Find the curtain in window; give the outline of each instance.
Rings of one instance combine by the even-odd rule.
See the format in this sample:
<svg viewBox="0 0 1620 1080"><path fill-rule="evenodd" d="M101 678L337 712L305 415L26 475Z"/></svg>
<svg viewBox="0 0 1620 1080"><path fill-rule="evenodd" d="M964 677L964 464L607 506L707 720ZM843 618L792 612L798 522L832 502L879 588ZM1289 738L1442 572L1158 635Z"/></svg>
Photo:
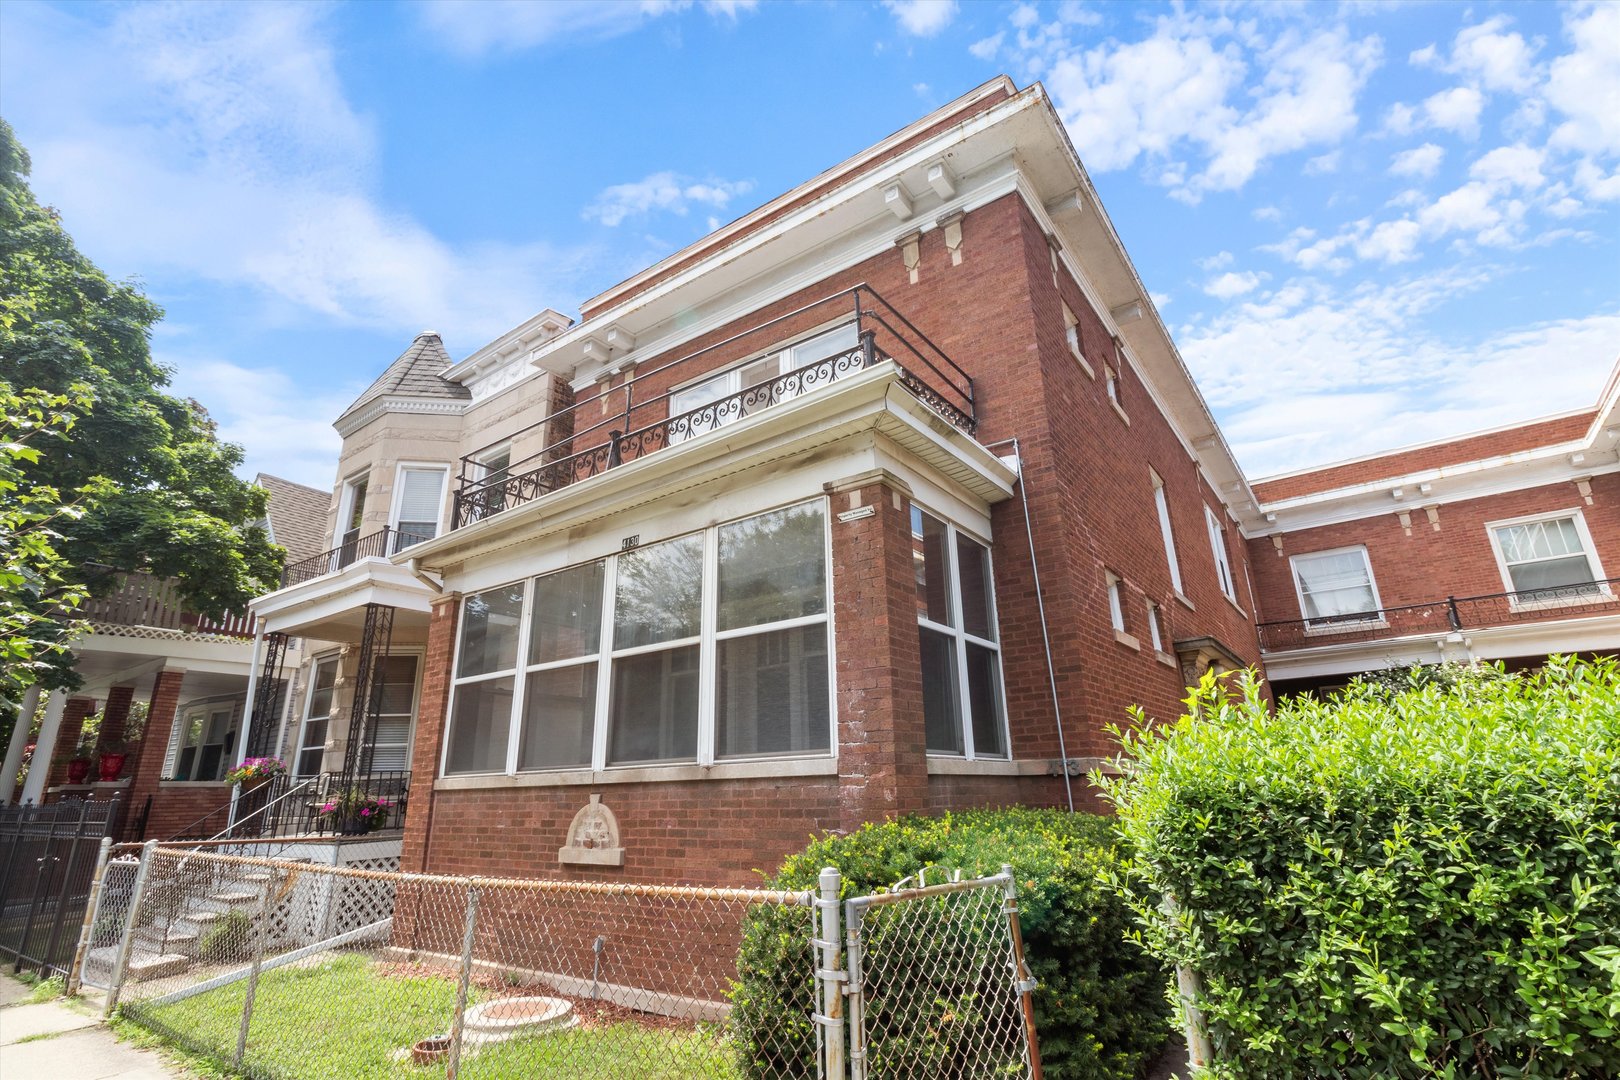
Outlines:
<svg viewBox="0 0 1620 1080"><path fill-rule="evenodd" d="M1299 582L1304 614L1307 619L1326 619L1376 611L1377 605L1365 553L1359 549L1343 552L1297 557L1294 565Z"/></svg>

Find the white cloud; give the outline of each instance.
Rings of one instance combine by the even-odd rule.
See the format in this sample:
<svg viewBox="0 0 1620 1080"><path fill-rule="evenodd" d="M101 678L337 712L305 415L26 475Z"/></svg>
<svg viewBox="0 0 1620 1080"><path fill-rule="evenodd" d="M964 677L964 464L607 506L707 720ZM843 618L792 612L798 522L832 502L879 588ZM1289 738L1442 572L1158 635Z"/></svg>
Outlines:
<svg viewBox="0 0 1620 1080"><path fill-rule="evenodd" d="M1197 266L1207 271L1212 271L1225 268L1233 264L1234 257L1230 251L1223 250L1213 255L1197 260Z"/></svg>
<svg viewBox="0 0 1620 1080"><path fill-rule="evenodd" d="M1605 175L1601 168L1589 161L1582 161L1577 166L1574 174L1576 183L1587 196L1596 201L1609 201L1620 200L1620 169Z"/></svg>
<svg viewBox="0 0 1620 1080"><path fill-rule="evenodd" d="M1329 174L1337 171L1340 165L1341 151L1335 150L1328 153L1308 159L1303 168L1303 173L1308 176Z"/></svg>
<svg viewBox="0 0 1620 1080"><path fill-rule="evenodd" d="M936 35L952 22L958 10L957 0L883 0L883 4L894 16L903 31L914 36L929 37Z"/></svg>
<svg viewBox="0 0 1620 1080"><path fill-rule="evenodd" d="M1230 300L1254 290L1260 284L1261 276L1253 271L1229 272L1220 275L1206 284L1203 291L1207 294L1222 300Z"/></svg>
<svg viewBox="0 0 1620 1080"><path fill-rule="evenodd" d="M1495 16L1478 25L1466 28L1458 33L1452 47L1450 61L1443 69L1453 73L1468 76L1490 90L1523 93L1530 89L1533 81L1533 59L1536 48L1517 32L1506 32L1511 20L1504 16Z"/></svg>
<svg viewBox="0 0 1620 1080"><path fill-rule="evenodd" d="M1173 298L1170 294L1156 291L1151 291L1149 296L1155 308L1162 310L1173 302Z"/></svg>
<svg viewBox="0 0 1620 1080"><path fill-rule="evenodd" d="M969 46L969 51L975 58L985 61L992 61L999 51L1006 33L1003 31L976 41Z"/></svg>
<svg viewBox="0 0 1620 1080"><path fill-rule="evenodd" d="M1540 188L1547 181L1541 170L1545 155L1543 151L1522 145L1498 147L1475 161L1470 168L1470 175L1488 183L1497 183L1530 191Z"/></svg>
<svg viewBox="0 0 1620 1080"><path fill-rule="evenodd" d="M1361 258L1390 264L1410 261L1416 257L1416 249L1422 233L1421 225L1405 218L1379 224L1363 237L1355 241L1355 251Z"/></svg>
<svg viewBox="0 0 1620 1080"><path fill-rule="evenodd" d="M1435 94L1424 100L1422 107L1424 116L1429 126L1449 131L1470 138L1477 136L1479 129L1479 119L1484 103L1484 94L1470 86L1459 86Z"/></svg>
<svg viewBox="0 0 1620 1080"><path fill-rule="evenodd" d="M1433 143L1426 143L1420 146L1397 153L1393 159L1389 170L1392 175L1402 176L1431 177L1437 172L1445 153L1443 148Z"/></svg>
<svg viewBox="0 0 1620 1080"><path fill-rule="evenodd" d="M723 209L737 196L748 193L753 187L752 181L707 180L699 182L669 171L660 171L636 181L607 187L583 212L583 217L614 228L629 218L646 215L656 210L684 216L694 204Z"/></svg>
<svg viewBox="0 0 1620 1080"><path fill-rule="evenodd" d="M569 44L584 40L601 40L632 32L653 18L684 12L698 6L712 16L736 19L740 13L754 9L757 0L707 0L696 6L692 0L620 0L606 3L590 0L418 0L419 19L432 40L463 56L474 57L493 52L511 52L555 42Z"/></svg>
<svg viewBox="0 0 1620 1080"><path fill-rule="evenodd" d="M1620 154L1620 5L1607 3L1569 9L1565 17L1565 30L1574 43L1573 51L1552 61L1544 93L1550 103L1565 116L1555 129L1550 140L1555 146L1596 154Z"/></svg>
<svg viewBox="0 0 1620 1080"><path fill-rule="evenodd" d="M1281 220L1282 212L1279 208L1273 205L1259 206L1250 213L1255 220L1277 222Z"/></svg>

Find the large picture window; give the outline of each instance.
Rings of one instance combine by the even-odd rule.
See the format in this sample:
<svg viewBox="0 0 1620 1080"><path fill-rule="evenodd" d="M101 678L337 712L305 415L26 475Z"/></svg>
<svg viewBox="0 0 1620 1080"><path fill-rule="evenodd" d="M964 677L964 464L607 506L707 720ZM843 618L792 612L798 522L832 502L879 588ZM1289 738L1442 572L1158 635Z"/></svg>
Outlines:
<svg viewBox="0 0 1620 1080"><path fill-rule="evenodd" d="M998 637L988 548L915 506L910 511L927 751L971 758L1006 758L1008 753Z"/></svg>
<svg viewBox="0 0 1620 1080"><path fill-rule="evenodd" d="M763 756L828 753L831 746L827 524L819 499L648 546L465 598L445 770L449 774L690 763Z"/></svg>

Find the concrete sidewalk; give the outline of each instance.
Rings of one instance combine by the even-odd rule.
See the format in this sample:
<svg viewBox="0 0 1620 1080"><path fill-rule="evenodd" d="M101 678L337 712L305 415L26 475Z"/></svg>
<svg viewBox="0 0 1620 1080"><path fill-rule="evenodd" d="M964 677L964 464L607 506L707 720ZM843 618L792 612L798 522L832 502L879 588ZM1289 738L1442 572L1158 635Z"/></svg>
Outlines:
<svg viewBox="0 0 1620 1080"><path fill-rule="evenodd" d="M185 1075L167 1064L155 1051L138 1049L118 1040L108 1028L99 1022L99 1013L86 1003L57 999L37 1004L24 1004L31 988L12 978L0 976L0 1076L8 1080L32 1080L39 1077L60 1080L170 1080Z"/></svg>

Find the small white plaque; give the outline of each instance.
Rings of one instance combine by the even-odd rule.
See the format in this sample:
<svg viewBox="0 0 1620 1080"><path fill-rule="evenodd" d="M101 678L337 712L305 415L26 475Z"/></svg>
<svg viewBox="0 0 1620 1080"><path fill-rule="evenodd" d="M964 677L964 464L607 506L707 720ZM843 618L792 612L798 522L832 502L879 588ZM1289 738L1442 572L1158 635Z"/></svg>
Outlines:
<svg viewBox="0 0 1620 1080"><path fill-rule="evenodd" d="M875 512L875 505L866 505L857 508L839 513L837 517L840 522L848 522L872 516Z"/></svg>

